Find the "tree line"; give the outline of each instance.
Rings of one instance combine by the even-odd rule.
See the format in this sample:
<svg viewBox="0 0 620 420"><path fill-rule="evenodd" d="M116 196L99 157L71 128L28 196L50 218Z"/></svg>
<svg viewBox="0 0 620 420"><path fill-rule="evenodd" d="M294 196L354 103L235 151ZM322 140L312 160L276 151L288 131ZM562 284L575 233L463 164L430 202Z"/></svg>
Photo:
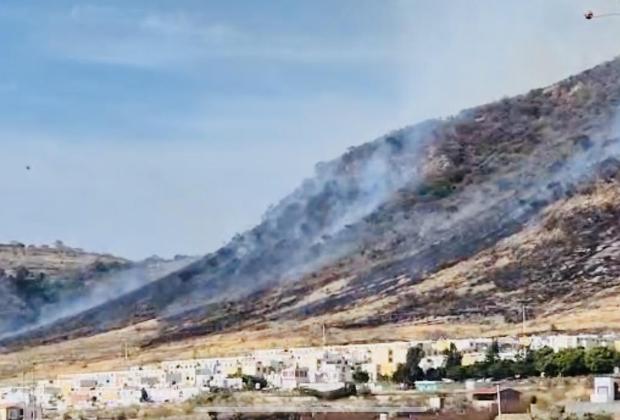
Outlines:
<svg viewBox="0 0 620 420"><path fill-rule="evenodd" d="M445 378L458 381L473 379L491 378L497 380L512 378L523 378L543 375L547 377L558 376L573 376L611 373L615 367L620 366L620 353L609 347L594 347L586 350L582 347L560 350L556 352L548 346L537 350L525 349L513 359L501 359L499 345L494 341L487 349L484 360L466 366L462 364L463 357L453 343L443 353L445 357L444 365L439 368L431 368L424 371L419 365L426 355L422 347L418 346L410 348L407 353L406 362L398 365L391 379L395 382L414 386L416 381L425 380L440 380Z"/></svg>

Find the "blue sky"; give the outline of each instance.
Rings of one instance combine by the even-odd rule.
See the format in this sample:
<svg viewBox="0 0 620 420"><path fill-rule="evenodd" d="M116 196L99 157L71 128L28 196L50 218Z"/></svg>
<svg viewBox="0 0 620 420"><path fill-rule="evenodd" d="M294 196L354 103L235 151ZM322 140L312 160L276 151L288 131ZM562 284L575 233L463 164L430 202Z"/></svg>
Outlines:
<svg viewBox="0 0 620 420"><path fill-rule="evenodd" d="M237 1L147 0L53 1L4 0L0 1L0 191L2 199L0 241L18 240L28 243L49 243L58 238L71 245L138 258L150 255L203 254L223 244L229 237L257 223L263 211L310 175L316 162L334 158L352 145L363 143L391 130L431 117L451 115L461 109L547 84L616 56L620 37L620 18L587 22L581 16L585 8L610 12L620 8L614 0L415 0Z"/></svg>

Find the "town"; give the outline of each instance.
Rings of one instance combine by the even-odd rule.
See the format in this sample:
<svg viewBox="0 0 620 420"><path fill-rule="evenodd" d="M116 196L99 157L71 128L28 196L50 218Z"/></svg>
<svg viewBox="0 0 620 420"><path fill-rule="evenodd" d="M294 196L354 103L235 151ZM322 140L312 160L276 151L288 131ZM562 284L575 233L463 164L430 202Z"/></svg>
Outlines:
<svg viewBox="0 0 620 420"><path fill-rule="evenodd" d="M488 408L497 403L497 396L507 399L500 404L502 408L512 400L519 401L519 392L510 388L496 389L492 379L461 377L454 381L433 373L454 364L453 355L458 354L458 364L461 369L484 364L491 351L495 351L498 362L521 360L526 351L558 353L579 349L609 349L614 352L620 350L620 335L613 334L603 335L588 334L568 335L557 334L523 337L448 339L345 345L326 345L315 347L270 349L258 350L237 356L164 361L146 365L128 365L126 369L106 372L70 373L47 378L31 378L25 373L21 384L12 384L0 388L0 419L34 419L60 415L71 410L109 409L142 405L179 404L211 393L245 391L277 392L301 391L314 396L347 396L347 384L356 384L367 393L380 393L387 383L399 382L399 389L410 388L429 396L428 404L419 410L438 410L442 408L441 391L458 389L457 381L471 394L473 408ZM600 375L595 378L596 387L591 397L591 404L605 404L615 401L618 393L614 378L610 375ZM410 362L416 353L415 368L422 374L412 382L402 371ZM608 366L601 368L612 373L614 367Z"/></svg>

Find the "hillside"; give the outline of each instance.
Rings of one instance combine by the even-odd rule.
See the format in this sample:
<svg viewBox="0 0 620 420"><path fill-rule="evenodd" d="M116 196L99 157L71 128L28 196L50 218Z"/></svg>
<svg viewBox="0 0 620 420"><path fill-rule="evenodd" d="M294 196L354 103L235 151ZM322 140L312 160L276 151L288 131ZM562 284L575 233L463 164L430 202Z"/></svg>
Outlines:
<svg viewBox="0 0 620 420"><path fill-rule="evenodd" d="M17 242L13 242L9 244L0 244L0 267L6 275L16 275L18 270L25 269L35 275L42 275L46 277L55 277L70 272L79 270L91 265L98 264L102 267L121 266L128 263L127 259L105 254L94 253L66 246L62 242L58 242L53 246L43 245L39 246L33 245L27 245Z"/></svg>
<svg viewBox="0 0 620 420"><path fill-rule="evenodd" d="M184 257L169 261L154 257L140 262L133 262L126 259L107 254L100 254L69 247L59 242L52 246L45 245L37 246L13 242L9 244L0 244L0 314L0 335L31 325L56 319L62 314L78 313L80 308L89 307L152 281L188 264L192 259Z"/></svg>
<svg viewBox="0 0 620 420"><path fill-rule="evenodd" d="M620 150L617 115L620 98L620 58L546 88L472 109L445 120L434 120L399 130L377 140L352 149L334 161L317 165L315 177L304 182L299 188L266 213L260 225L234 238L223 248L178 271L82 313L3 343L10 347L92 335L158 318L158 332L142 345L149 346L186 338L267 326L277 323L329 322L333 327L346 330L402 324L516 322L524 302L532 316L541 317L573 308L617 287L617 243L620 239L616 230L619 161L614 160Z"/></svg>

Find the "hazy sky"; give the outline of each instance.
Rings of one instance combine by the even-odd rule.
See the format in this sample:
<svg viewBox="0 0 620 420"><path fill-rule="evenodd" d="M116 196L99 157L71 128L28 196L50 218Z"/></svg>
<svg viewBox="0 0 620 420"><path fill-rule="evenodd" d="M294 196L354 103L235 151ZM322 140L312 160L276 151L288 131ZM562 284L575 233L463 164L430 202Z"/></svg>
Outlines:
<svg viewBox="0 0 620 420"><path fill-rule="evenodd" d="M362 143L396 128L547 84L616 56L619 52L620 18L587 22L582 16L583 10L620 11L620 2L600 0L410 0L240 1L168 0L49 1L1 0L0 7L0 241L18 240L28 243L49 243L58 238L70 245L137 258L150 255L203 254L223 244L232 235L256 224L264 210L313 173L314 163L338 156L350 146Z"/></svg>

